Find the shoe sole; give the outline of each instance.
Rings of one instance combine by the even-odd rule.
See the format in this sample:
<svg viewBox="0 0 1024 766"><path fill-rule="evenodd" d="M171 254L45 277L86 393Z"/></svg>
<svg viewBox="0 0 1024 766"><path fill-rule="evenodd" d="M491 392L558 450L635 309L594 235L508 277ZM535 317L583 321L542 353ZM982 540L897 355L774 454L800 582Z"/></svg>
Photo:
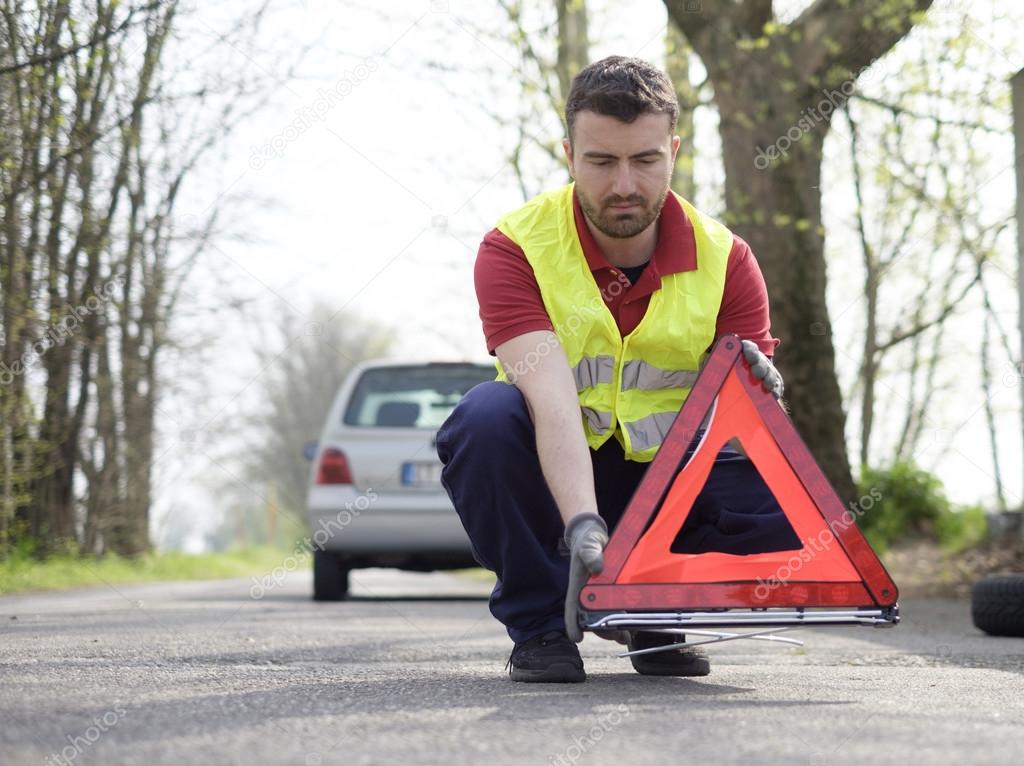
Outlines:
<svg viewBox="0 0 1024 766"><path fill-rule="evenodd" d="M584 670L569 663L556 663L544 669L528 669L512 667L510 674L512 681L532 683L579 683L586 680L586 674Z"/></svg>
<svg viewBox="0 0 1024 766"><path fill-rule="evenodd" d="M646 663L633 661L633 667L640 675L683 677L698 677L710 675L710 664L707 658L698 658L684 665L677 665Z"/></svg>

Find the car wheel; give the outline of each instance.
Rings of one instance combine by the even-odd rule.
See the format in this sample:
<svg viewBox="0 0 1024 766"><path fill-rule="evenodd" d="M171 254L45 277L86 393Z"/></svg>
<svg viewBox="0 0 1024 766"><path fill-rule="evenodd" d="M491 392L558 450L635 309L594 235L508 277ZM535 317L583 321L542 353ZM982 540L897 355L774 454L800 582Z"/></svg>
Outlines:
<svg viewBox="0 0 1024 766"><path fill-rule="evenodd" d="M313 600L318 601L339 601L345 599L348 594L349 580L349 570L338 555L327 551L315 550L313 561Z"/></svg>
<svg viewBox="0 0 1024 766"><path fill-rule="evenodd" d="M991 635L1024 637L1024 574L989 576L975 583L972 590L972 618L976 627Z"/></svg>

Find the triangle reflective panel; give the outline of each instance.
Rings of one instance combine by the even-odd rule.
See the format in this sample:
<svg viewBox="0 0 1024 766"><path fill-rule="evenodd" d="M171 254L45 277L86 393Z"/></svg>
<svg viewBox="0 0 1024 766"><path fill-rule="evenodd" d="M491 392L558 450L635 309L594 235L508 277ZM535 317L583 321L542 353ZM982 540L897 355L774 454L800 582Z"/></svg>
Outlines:
<svg viewBox="0 0 1024 766"><path fill-rule="evenodd" d="M702 612L707 623L712 614L729 610L755 610L758 623L768 623L778 613L777 623L843 623L895 624L898 620L897 587L855 524L856 512L845 508L780 405L753 375L743 356L739 337L730 334L717 341L692 389L614 531L605 551L605 569L591 578L580 594L581 622L591 629L629 621L607 622L607 613ZM709 474L721 447L736 438L778 502L803 547L764 553L740 555L719 552L679 553L670 550ZM706 431L688 459L687 450L701 426ZM736 624L724 612L714 624Z"/></svg>

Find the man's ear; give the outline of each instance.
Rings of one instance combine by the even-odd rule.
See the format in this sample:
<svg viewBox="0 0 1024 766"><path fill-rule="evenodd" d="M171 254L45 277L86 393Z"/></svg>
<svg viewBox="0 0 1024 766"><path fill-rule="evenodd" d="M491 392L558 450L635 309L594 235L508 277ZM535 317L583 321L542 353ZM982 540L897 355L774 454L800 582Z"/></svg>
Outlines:
<svg viewBox="0 0 1024 766"><path fill-rule="evenodd" d="M562 145L563 151L565 155L570 176L575 180L573 165L573 153L571 144L568 138L563 138Z"/></svg>
<svg viewBox="0 0 1024 766"><path fill-rule="evenodd" d="M672 163L671 163L674 168L675 164L676 158L681 142L680 136L674 134L671 141Z"/></svg>

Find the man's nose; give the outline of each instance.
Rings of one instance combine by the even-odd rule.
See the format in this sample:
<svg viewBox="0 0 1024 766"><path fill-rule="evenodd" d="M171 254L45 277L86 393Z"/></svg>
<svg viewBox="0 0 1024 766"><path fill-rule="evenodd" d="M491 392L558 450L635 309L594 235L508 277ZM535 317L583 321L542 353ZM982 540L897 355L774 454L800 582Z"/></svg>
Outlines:
<svg viewBox="0 0 1024 766"><path fill-rule="evenodd" d="M613 193L618 196L626 198L632 196L635 192L635 184L630 163L627 161L618 163L614 180Z"/></svg>

